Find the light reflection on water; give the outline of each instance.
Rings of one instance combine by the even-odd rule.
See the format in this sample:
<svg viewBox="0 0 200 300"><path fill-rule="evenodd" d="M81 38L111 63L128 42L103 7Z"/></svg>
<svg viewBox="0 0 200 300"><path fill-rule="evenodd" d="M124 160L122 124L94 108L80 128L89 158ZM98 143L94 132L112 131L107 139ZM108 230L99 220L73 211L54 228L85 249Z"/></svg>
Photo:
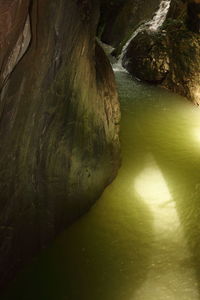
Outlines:
<svg viewBox="0 0 200 300"><path fill-rule="evenodd" d="M193 129L193 131L194 139L200 143L200 127L197 127Z"/></svg>
<svg viewBox="0 0 200 300"><path fill-rule="evenodd" d="M170 192L162 173L152 156L147 156L146 168L135 178L134 188L149 207L154 218L153 224L156 243L156 252L152 251L151 262L152 260L151 268L148 273L146 280L137 291L133 298L133 299L142 300L146 299L151 300L155 300L155 294L158 299L189 299L198 299L197 280L195 277L195 272L190 268L185 268L183 274L182 260L186 260L192 256L188 247L177 211L176 204ZM185 294L186 285L190 292ZM165 266L165 270L160 270L161 265Z"/></svg>
<svg viewBox="0 0 200 300"><path fill-rule="evenodd" d="M121 135L123 160L123 164L115 181L105 191L102 197L87 214L62 234L52 247L42 255L36 263L22 273L15 284L10 287L11 292L0 299L5 300L98 300L199 300L200 256L200 138L200 110L194 107L184 99L165 90L149 86L132 80L128 74L116 73L121 98L122 108Z"/></svg>
<svg viewBox="0 0 200 300"><path fill-rule="evenodd" d="M148 160L146 163L145 169L135 178L134 185L134 189L145 202L150 209L154 219L154 233L158 234L159 233L165 234L165 233L170 231L174 232L175 229L180 226L180 221L176 209L176 205L173 199L166 182L162 174L153 157L148 156Z"/></svg>

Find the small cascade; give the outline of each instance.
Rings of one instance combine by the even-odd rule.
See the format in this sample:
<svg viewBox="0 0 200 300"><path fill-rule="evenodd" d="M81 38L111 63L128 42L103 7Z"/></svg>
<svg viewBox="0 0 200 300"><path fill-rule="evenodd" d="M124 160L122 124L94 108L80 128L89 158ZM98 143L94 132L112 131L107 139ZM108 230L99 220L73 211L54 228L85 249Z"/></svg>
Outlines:
<svg viewBox="0 0 200 300"><path fill-rule="evenodd" d="M163 24L165 20L170 7L171 0L162 0L160 4L158 9L152 19L146 22L141 25L135 30L130 38L124 46L118 60L118 62L113 65L114 72L115 71L124 71L128 72L123 68L122 64L122 60L124 56L125 55L129 45L131 42L138 34L139 33L145 30L153 31L157 31Z"/></svg>
<svg viewBox="0 0 200 300"><path fill-rule="evenodd" d="M154 15L153 19L148 22L147 21L148 29L152 31L156 31L161 27L165 20L170 7L171 0L162 0L159 6L159 8L155 15Z"/></svg>

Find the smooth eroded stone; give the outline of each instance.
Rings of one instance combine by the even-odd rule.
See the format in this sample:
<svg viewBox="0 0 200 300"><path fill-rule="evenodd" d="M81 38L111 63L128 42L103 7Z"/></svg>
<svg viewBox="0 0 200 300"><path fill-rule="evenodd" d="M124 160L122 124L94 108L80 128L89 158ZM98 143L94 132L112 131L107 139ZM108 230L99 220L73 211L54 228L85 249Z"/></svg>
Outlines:
<svg viewBox="0 0 200 300"><path fill-rule="evenodd" d="M1 46L3 50L0 55L1 64L9 66L9 53L15 52L16 43L26 43L27 49L21 53L20 58L11 68L6 83L1 76L2 85L0 107L0 259L0 282L1 286L7 282L21 265L41 249L47 246L52 239L65 227L89 209L105 188L115 176L120 163L119 152L119 123L120 115L118 99L113 72L106 56L100 46L95 44L95 37L99 14L99 7L97 1L83 0L43 0L33 1L29 8L28 1L5 1L0 3L0 23L4 22L5 12L9 16L7 25L2 27L1 38ZM25 30L28 15L30 16L31 32L31 41L28 46L28 30ZM21 39L22 34L27 38Z"/></svg>

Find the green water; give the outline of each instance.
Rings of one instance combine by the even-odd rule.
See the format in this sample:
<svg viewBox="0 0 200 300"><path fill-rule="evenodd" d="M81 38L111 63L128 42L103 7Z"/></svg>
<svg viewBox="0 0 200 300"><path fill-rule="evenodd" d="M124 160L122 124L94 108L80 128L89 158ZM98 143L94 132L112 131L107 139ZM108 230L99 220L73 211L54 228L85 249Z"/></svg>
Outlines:
<svg viewBox="0 0 200 300"><path fill-rule="evenodd" d="M149 86L132 80L127 73L116 73L121 101L122 116L121 127L121 135L123 164L115 181L106 190L101 198L88 213L61 235L50 249L43 254L36 263L23 272L1 300L124 300L195 300L200 299L200 160L200 109L195 107L183 98L160 88Z"/></svg>

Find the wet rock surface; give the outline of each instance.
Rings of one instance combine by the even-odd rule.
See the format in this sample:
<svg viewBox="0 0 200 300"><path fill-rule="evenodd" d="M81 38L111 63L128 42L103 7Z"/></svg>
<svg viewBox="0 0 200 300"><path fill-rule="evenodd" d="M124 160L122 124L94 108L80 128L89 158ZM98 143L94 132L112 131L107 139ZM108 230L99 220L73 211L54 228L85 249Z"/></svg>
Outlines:
<svg viewBox="0 0 200 300"><path fill-rule="evenodd" d="M0 275L0 286L7 282L21 265L41 249L47 246L52 239L67 225L86 211L99 196L105 187L115 177L119 164L119 141L118 134L120 113L113 72L105 55L99 45L95 45L95 36L99 13L97 2L88 0L83 1L43 0L34 1L30 7L28 1L5 0L0 2L0 24L4 24L0 33L0 45L1 49L0 60L1 67L0 82L1 89L0 114ZM10 65L10 58L19 40L22 49ZM24 28L30 15L31 30L24 39ZM9 66L9 72L4 76L7 66Z"/></svg>
<svg viewBox="0 0 200 300"><path fill-rule="evenodd" d="M130 44L124 56L122 61L123 65L130 73L144 81L148 81L152 83L161 83L169 72L169 63L168 48L164 39L160 39L158 35L149 31L143 31L136 36Z"/></svg>

